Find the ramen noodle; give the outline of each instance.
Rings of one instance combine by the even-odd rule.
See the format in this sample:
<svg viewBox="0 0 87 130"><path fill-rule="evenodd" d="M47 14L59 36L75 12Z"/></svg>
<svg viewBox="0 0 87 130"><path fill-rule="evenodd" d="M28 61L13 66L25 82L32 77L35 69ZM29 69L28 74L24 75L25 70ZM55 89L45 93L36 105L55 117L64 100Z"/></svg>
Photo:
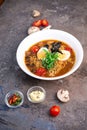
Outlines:
<svg viewBox="0 0 87 130"><path fill-rule="evenodd" d="M32 46L25 52L25 56L24 61L25 59L25 64L29 70L30 71L34 74L42 77L55 77L63 75L71 70L75 63L76 58L74 50L66 43L61 41L55 40L44 40L42 41L41 41L37 43L36 43Z"/></svg>

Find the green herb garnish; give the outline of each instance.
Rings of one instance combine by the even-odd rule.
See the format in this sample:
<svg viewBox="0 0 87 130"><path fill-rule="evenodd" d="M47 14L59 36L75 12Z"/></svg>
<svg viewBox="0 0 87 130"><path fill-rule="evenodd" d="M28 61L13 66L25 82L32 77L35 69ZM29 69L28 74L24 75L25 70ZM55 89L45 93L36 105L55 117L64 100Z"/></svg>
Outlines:
<svg viewBox="0 0 87 130"><path fill-rule="evenodd" d="M46 52L46 56L43 60L42 58L42 63L43 67L44 67L49 70L49 69L53 68L54 65L56 60L58 59L58 52L52 52L54 53L44 50Z"/></svg>
<svg viewBox="0 0 87 130"><path fill-rule="evenodd" d="M8 103L13 106L16 106L20 104L22 100L22 99L18 93L13 94L8 100Z"/></svg>

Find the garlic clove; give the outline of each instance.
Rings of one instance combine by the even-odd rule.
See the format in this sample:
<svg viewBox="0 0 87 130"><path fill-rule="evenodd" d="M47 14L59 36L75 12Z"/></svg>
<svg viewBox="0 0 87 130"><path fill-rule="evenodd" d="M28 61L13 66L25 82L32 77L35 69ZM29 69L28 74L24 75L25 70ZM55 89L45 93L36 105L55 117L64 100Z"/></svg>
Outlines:
<svg viewBox="0 0 87 130"><path fill-rule="evenodd" d="M36 17L40 16L40 12L37 10L33 10L32 16L35 17Z"/></svg>

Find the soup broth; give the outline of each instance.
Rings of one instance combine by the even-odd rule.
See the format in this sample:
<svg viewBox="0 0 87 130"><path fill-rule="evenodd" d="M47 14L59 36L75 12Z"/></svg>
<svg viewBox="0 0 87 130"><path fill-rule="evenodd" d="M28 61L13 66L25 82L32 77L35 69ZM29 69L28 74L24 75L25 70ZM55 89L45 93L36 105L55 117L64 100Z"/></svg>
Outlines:
<svg viewBox="0 0 87 130"><path fill-rule="evenodd" d="M29 70L30 71L36 75L44 77L54 77L63 75L71 70L75 63L76 58L74 50L66 43L61 41L55 40L43 40L45 41L41 41L35 44L28 49L25 53L25 64Z"/></svg>

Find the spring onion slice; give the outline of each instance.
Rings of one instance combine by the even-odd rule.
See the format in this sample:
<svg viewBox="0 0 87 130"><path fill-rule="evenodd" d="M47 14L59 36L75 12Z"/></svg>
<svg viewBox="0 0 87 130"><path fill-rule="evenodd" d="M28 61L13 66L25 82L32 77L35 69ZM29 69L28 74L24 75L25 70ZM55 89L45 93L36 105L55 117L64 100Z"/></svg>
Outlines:
<svg viewBox="0 0 87 130"><path fill-rule="evenodd" d="M53 52L49 52L45 50L44 50L46 53L46 57L42 59L42 63L43 67L44 67L49 70L50 69L54 67L55 62L58 58L58 52L55 52L51 53Z"/></svg>

